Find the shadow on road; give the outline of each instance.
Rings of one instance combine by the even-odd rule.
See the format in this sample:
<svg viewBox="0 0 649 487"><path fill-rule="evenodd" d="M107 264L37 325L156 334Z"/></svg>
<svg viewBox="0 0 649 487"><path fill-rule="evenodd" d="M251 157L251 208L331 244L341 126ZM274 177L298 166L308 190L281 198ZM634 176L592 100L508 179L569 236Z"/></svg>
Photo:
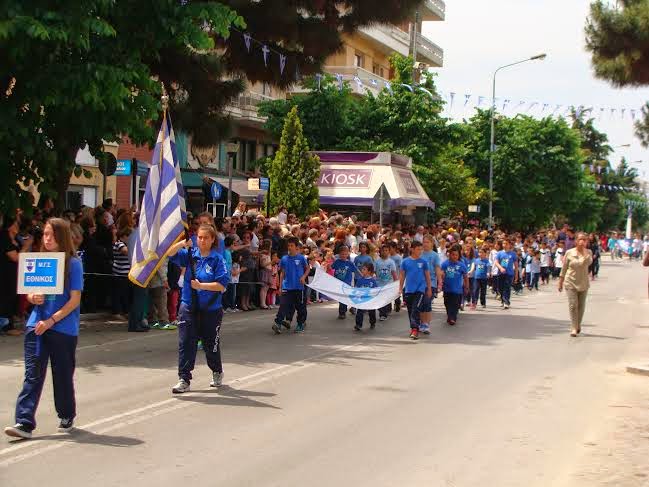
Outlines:
<svg viewBox="0 0 649 487"><path fill-rule="evenodd" d="M227 386L223 386L217 389L197 390L180 396L176 396L177 400L199 403L210 405L254 407L277 409L282 409L280 408L251 398L254 397L274 397L275 393L270 393L237 389ZM195 395L198 393L202 395Z"/></svg>
<svg viewBox="0 0 649 487"><path fill-rule="evenodd" d="M99 434L83 429L75 428L69 435L48 435L34 437L38 440L51 440L59 442L82 444L96 445L122 448L140 445L146 443L140 439L123 436L115 436L103 434Z"/></svg>

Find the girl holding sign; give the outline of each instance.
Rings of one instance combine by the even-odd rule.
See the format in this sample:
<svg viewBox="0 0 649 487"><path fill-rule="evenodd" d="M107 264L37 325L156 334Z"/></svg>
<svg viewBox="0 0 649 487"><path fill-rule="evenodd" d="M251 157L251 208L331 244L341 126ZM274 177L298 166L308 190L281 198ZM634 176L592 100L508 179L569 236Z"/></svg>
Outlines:
<svg viewBox="0 0 649 487"><path fill-rule="evenodd" d="M27 294L27 300L35 305L26 324L24 351L25 357L25 377L23 387L18 397L16 408L16 425L4 429L6 435L17 438L30 438L36 425L35 416L45 379L48 363L51 359L55 406L60 419L59 432L68 432L72 429L76 411L73 377L75 369L75 359L80 319L80 303L83 286L83 269L81 261L77 258L72 240L69 223L63 219L51 218L45 225L43 235L43 252L63 252L65 257L63 294L47 296L40 294Z"/></svg>

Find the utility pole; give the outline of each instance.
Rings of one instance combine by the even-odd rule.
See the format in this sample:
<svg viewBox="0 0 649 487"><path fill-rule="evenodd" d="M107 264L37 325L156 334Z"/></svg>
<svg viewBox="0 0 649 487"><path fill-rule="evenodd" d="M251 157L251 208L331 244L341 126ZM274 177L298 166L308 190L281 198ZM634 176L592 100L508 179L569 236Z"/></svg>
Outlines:
<svg viewBox="0 0 649 487"><path fill-rule="evenodd" d="M419 10L415 10L414 22L411 27L410 32L410 54L413 59L413 69L412 76L414 81L416 75L416 70L415 65L417 61L417 44L418 40L417 37L418 33L419 15Z"/></svg>

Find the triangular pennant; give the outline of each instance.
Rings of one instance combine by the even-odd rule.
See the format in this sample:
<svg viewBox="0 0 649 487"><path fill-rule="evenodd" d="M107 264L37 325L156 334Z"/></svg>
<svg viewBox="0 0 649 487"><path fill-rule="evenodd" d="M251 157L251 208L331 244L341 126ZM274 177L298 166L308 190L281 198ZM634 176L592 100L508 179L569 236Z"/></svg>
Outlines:
<svg viewBox="0 0 649 487"><path fill-rule="evenodd" d="M464 97L465 95L465 99L464 106L466 107L472 95L470 94L465 94Z"/></svg>
<svg viewBox="0 0 649 487"><path fill-rule="evenodd" d="M317 89L320 90L321 88L321 83L323 76L323 75L319 73L315 75L315 77L317 84Z"/></svg>
<svg viewBox="0 0 649 487"><path fill-rule="evenodd" d="M270 49L265 45L263 45L262 50L264 61L265 66L268 67L268 56L270 52Z"/></svg>
<svg viewBox="0 0 649 487"><path fill-rule="evenodd" d="M279 55L280 65L280 74L284 75L283 74L286 64L287 56L282 54Z"/></svg>
<svg viewBox="0 0 649 487"><path fill-rule="evenodd" d="M344 86L343 79L343 75L339 73L336 73L335 76L339 85L339 88L342 92Z"/></svg>
<svg viewBox="0 0 649 487"><path fill-rule="evenodd" d="M248 52L249 53L250 52L251 44L251 35L248 33L244 33L243 36L246 49Z"/></svg>
<svg viewBox="0 0 649 487"><path fill-rule="evenodd" d="M393 91L391 83L389 81L385 81L385 87L391 95L392 93L393 95Z"/></svg>

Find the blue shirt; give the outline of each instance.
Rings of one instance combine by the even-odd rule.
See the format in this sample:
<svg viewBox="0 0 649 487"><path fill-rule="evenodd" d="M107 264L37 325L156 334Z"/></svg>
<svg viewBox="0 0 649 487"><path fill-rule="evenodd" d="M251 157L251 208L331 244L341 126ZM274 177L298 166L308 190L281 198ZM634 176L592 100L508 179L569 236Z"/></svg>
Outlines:
<svg viewBox="0 0 649 487"><path fill-rule="evenodd" d="M224 260L226 265L226 269L228 270L229 275L231 275L232 269L232 254L231 250L227 249L225 249L223 253Z"/></svg>
<svg viewBox="0 0 649 487"><path fill-rule="evenodd" d="M355 275L357 271L355 265L349 260L343 260L339 258L332 263L331 267L334 272L334 277L339 280L351 286L354 273Z"/></svg>
<svg viewBox="0 0 649 487"><path fill-rule="evenodd" d="M389 256L391 257L389 258L392 259L395 263L397 269L401 269L401 265L403 261L403 257L399 254L398 253L394 255Z"/></svg>
<svg viewBox="0 0 649 487"><path fill-rule="evenodd" d="M196 272L196 279L202 283L217 282L226 287L231 279L224 258L220 255L216 249L212 249L209 255L202 257L199 248L193 247L190 249L181 249L175 256L170 257L170 261L181 267L186 268L183 285L181 293L181 303L189 307L192 307L192 295L191 280L194 279L189 257L191 251L195 266ZM222 293L205 290L197 290L196 292L198 299L198 308L205 311L215 311L221 308Z"/></svg>
<svg viewBox="0 0 649 487"><path fill-rule="evenodd" d="M355 282L355 287L360 288L374 288L379 287L375 278L371 277L366 278L361 276L362 277L357 278Z"/></svg>
<svg viewBox="0 0 649 487"><path fill-rule="evenodd" d="M393 273L396 273L397 269L394 261L391 258L383 259L380 258L375 261L375 271L377 283L382 287L394 281Z"/></svg>
<svg viewBox="0 0 649 487"><path fill-rule="evenodd" d="M491 266L489 260L486 258L482 259L474 259L474 267L475 265L474 274L474 279L487 279Z"/></svg>
<svg viewBox="0 0 649 487"><path fill-rule="evenodd" d="M69 261L67 270L67 278L62 295L45 295L45 301L42 305L38 305L34 307L26 323L26 328L34 328L39 321L44 320L48 320L53 314L61 309L70 299L71 295L71 291L83 291L83 266L80 258L72 257ZM56 323L51 329L60 333L73 336L78 336L79 332L80 316L80 307L78 306L65 317Z"/></svg>
<svg viewBox="0 0 649 487"><path fill-rule="evenodd" d="M286 255L282 257L280 264L280 268L283 272L284 276L282 283L282 288L284 291L303 290L304 286L300 280L308 268L308 260L301 254L297 254L294 256Z"/></svg>
<svg viewBox="0 0 649 487"><path fill-rule="evenodd" d="M497 253L496 257L496 261L506 270L506 274L510 276L515 276L514 265L517 259L517 256L513 250L508 252L503 250Z"/></svg>
<svg viewBox="0 0 649 487"><path fill-rule="evenodd" d="M367 255L357 255L355 258L353 263L360 272L362 266L366 264L373 264L373 260L371 256Z"/></svg>
<svg viewBox="0 0 649 487"><path fill-rule="evenodd" d="M432 288L437 288L437 276L436 271L440 266L441 264L439 255L434 250L429 252L423 252L421 257L427 261L430 273L431 279L431 284Z"/></svg>
<svg viewBox="0 0 649 487"><path fill-rule="evenodd" d="M461 261L453 262L447 260L442 264L441 268L444 273L444 278L443 289L444 293L455 294L463 294L464 275L467 275L467 269L465 263Z"/></svg>
<svg viewBox="0 0 649 487"><path fill-rule="evenodd" d="M425 275L425 272L429 270L428 263L422 258L416 259L409 257L404 259L400 268L405 272L405 280L404 291L406 294L417 293L424 293L427 287Z"/></svg>

